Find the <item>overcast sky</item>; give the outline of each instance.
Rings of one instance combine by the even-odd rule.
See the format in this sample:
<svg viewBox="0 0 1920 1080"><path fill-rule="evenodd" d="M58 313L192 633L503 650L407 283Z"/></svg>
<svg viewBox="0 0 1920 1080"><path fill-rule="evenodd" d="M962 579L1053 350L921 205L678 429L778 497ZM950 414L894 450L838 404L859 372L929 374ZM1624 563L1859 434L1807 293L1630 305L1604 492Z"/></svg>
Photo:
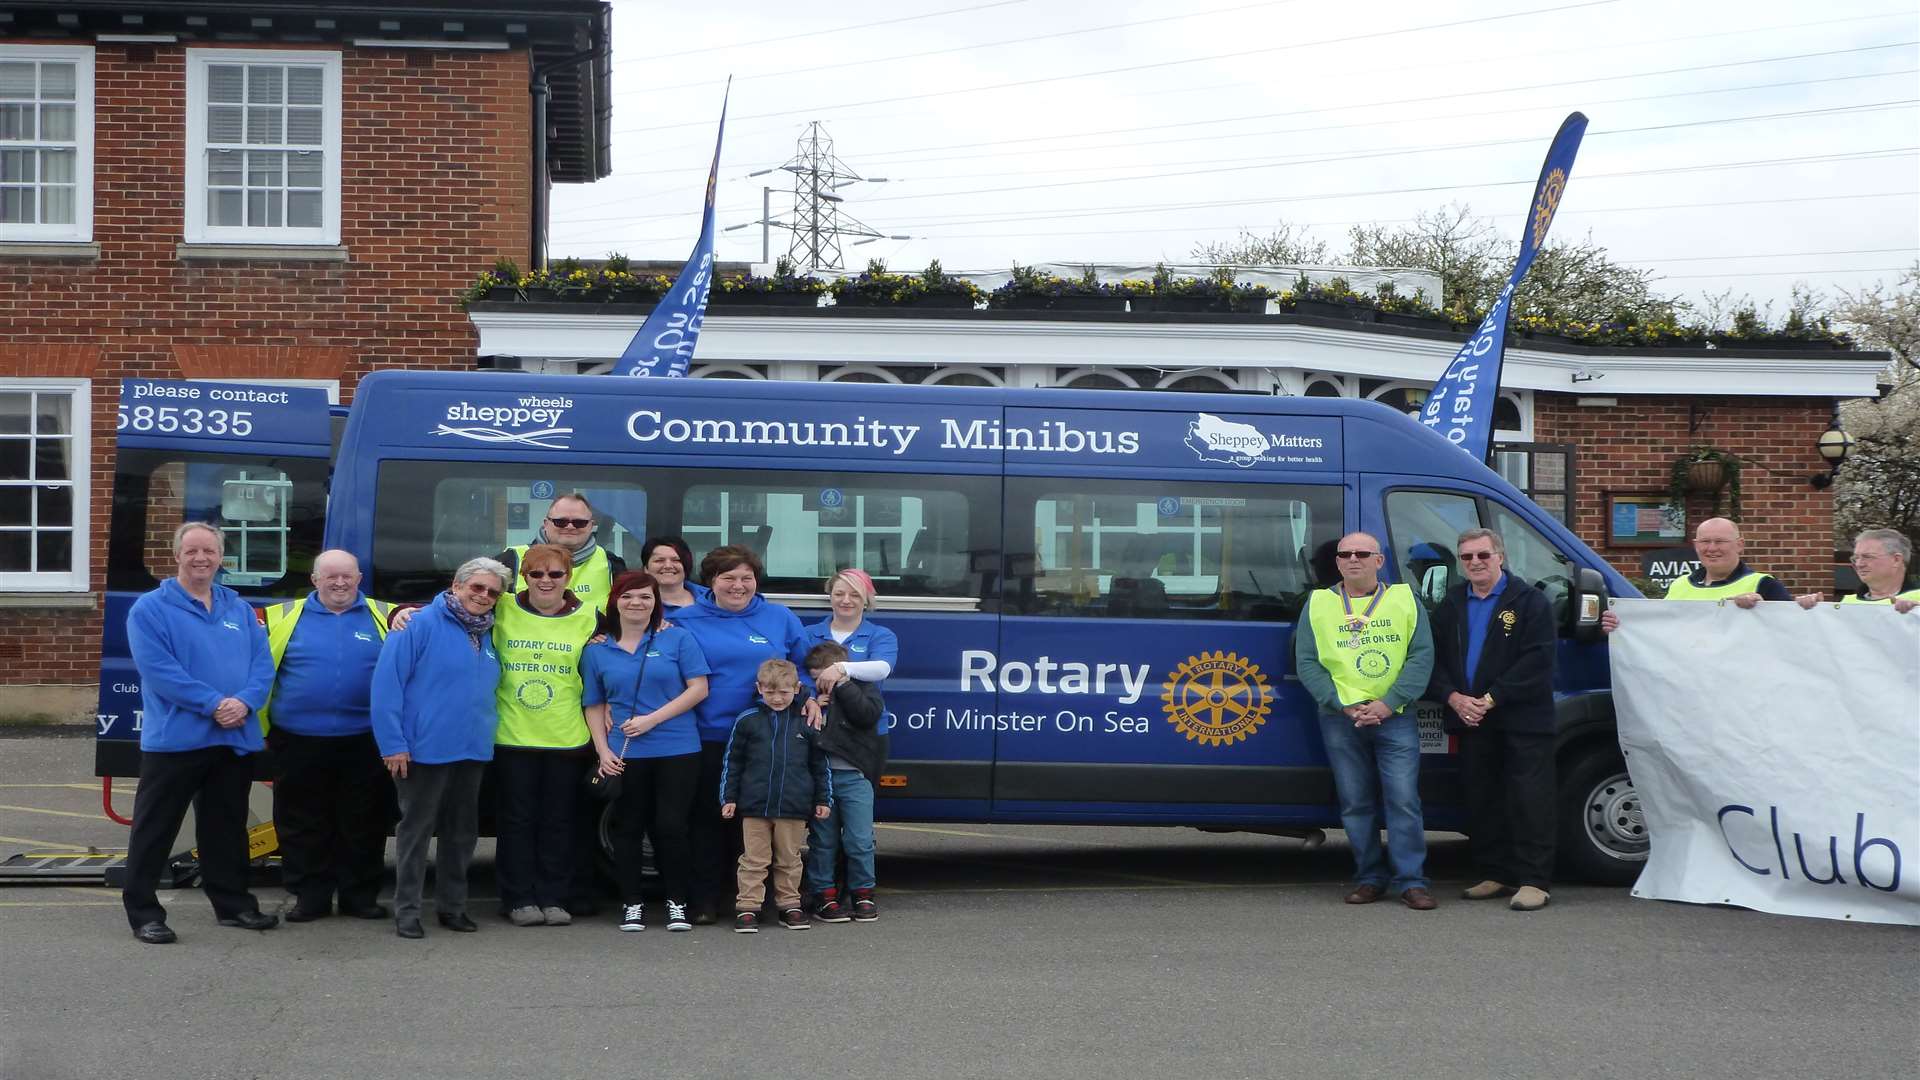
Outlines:
<svg viewBox="0 0 1920 1080"><path fill-rule="evenodd" d="M1350 223L1401 221L1422 210L1462 202L1514 237L1552 133L1573 108L1592 120L1553 232L1560 239L1589 235L1620 260L1658 270L1664 291L1690 298L1729 289L1781 306L1795 281L1829 291L1891 279L1920 254L1920 17L1912 0L1379 0L1361 5L1308 0L895 0L806 5L764 0L701 4L614 0L614 176L556 189L552 253L684 260L698 231L700 201L726 77L734 77L718 198L720 232L720 259L759 260L762 185L772 185L774 218L792 219L791 176L748 174L786 164L815 120L856 174L888 180L842 187L843 211L890 239L844 249L849 268L879 257L896 269L989 270L1032 261L1189 262L1194 246L1293 221L1341 249ZM791 234L774 230L774 254L783 254Z"/></svg>

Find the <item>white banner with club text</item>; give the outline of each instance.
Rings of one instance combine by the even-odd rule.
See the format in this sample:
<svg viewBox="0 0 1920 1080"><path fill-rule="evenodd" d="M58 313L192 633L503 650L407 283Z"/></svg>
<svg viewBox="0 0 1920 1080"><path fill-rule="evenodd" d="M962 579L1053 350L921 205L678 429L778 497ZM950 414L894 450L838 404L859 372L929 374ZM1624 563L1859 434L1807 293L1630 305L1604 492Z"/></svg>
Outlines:
<svg viewBox="0 0 1920 1080"><path fill-rule="evenodd" d="M1903 615L1883 605L1821 605L1811 611L1780 601L1745 610L1719 602L1620 600L1613 603L1621 625L1609 640L1620 744L1642 805L1651 841L1650 858L1632 892L1637 897L1738 906L1766 912L1920 926L1920 642L1920 610Z"/></svg>

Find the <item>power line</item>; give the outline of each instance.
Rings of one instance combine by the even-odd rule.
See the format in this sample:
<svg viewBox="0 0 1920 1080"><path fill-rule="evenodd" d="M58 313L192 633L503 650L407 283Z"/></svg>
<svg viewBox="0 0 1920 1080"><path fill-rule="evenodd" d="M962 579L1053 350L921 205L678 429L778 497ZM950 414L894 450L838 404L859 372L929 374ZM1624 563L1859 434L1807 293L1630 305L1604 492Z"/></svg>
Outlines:
<svg viewBox="0 0 1920 1080"><path fill-rule="evenodd" d="M1595 106L1799 87L1918 74L1920 68L1906 68L1898 70L1655 94L1526 106L1508 109L1485 110L1317 126L1195 136L1173 139L1008 152L1004 154L973 155L893 161L897 164L922 164L930 162L1035 154L1076 152L1262 137L1278 135L1340 131L1409 124L1431 124L1435 122L1558 110L1565 108L1591 108ZM660 196L684 193L684 185L571 206L572 210L589 210L617 204L629 204ZM955 174L952 179L975 179L1009 175L1036 175L1109 170L1115 166L1090 166L1074 169L1041 169L997 173ZM705 176L707 165L679 169L610 174L614 176L660 176L696 173ZM1114 132L1158 130L1189 125L1154 125L1132 129L1118 129ZM1201 163L1226 164L1266 159L1240 158L1236 159L1212 159ZM595 220L643 220L635 218Z"/></svg>
<svg viewBox="0 0 1920 1080"><path fill-rule="evenodd" d="M1763 64L1848 55L1920 45L1920 40L1915 40L1835 50L1754 58L1743 60L1628 73L1579 79L1440 94L1428 94L1415 97L1229 117L1195 120L1179 123L1088 133L1093 134L1111 134L1168 128L1189 128L1371 108L1386 108L1434 101L1561 88L1592 83L1657 77ZM1052 141L1080 136L1056 135L937 147L931 149L968 149L1021 142ZM885 151L872 155L877 161L893 160Z"/></svg>
<svg viewBox="0 0 1920 1080"><path fill-rule="evenodd" d="M1449 144L1220 167L1105 178L878 197L867 202L915 200L1020 192L1228 173L1407 156L1416 154L1481 149L1538 143L1537 135L1461 144ZM1920 103L1920 99L1900 99L1895 101L1706 120L1587 132L1589 138L1735 123L1895 108Z"/></svg>
<svg viewBox="0 0 1920 1080"><path fill-rule="evenodd" d="M1715 279L1776 276L1800 276L1818 274L1829 275L1901 272L1910 269L1909 265L1895 267L1849 268L1755 272L1723 273L1704 273L1677 275L1665 275L1651 280L1662 281L1709 278Z"/></svg>
<svg viewBox="0 0 1920 1080"><path fill-rule="evenodd" d="M1037 78L977 87L961 88L748 115L737 117L741 121L774 118L877 104L889 104L1020 87L1177 66L1334 44L1342 44L1489 23L1613 4L1620 0L1579 0L1569 4L1333 38L1178 60L1156 62L1095 71ZM617 130L613 134L629 134L702 126L706 121L689 121L680 123Z"/></svg>
<svg viewBox="0 0 1920 1080"><path fill-rule="evenodd" d="M1736 207L1871 199L1920 197L1920 190L1889 192L1854 193L1747 200L1716 200L1711 202L1656 204L1652 205L1561 209L1557 216L1636 213L1704 209L1716 210ZM1063 237L1205 232L1252 232L1245 225L1192 225L1137 229L1097 229L1041 232L961 233L935 231L921 236L923 240L946 239L991 239L1025 237ZM1327 228L1360 225L1410 223L1419 219L1409 218L1376 218L1290 223L1299 228ZM1475 215L1487 219L1528 218L1530 211ZM635 243L669 242L686 239L685 233L669 237L638 238Z"/></svg>
<svg viewBox="0 0 1920 1080"><path fill-rule="evenodd" d="M1254 206L1366 197L1533 185L1538 181L1536 175L1509 180L1429 185L1410 187L1223 200L1207 200L1184 203L1140 204L1094 208L1075 211L1036 211L1007 216L956 215L900 227L907 228L946 224L993 224L1037 220L1055 220L1177 210ZM1860 161L1914 155L1920 145L1838 153L1752 160L1586 174L1581 177L1583 184L1608 179L1844 161Z"/></svg>
<svg viewBox="0 0 1920 1080"><path fill-rule="evenodd" d="M1042 41L1236 12L1254 8L1284 6L1301 2L1301 0L1261 0L1261 2L1079 29L1055 32L877 58L853 60L739 77L736 81L748 81L825 71L842 71L850 68ZM655 93L713 85L712 79L693 82L643 88L637 93Z"/></svg>
<svg viewBox="0 0 1920 1080"><path fill-rule="evenodd" d="M1536 137L1521 138L1415 148L1374 151L1224 168L1216 168L1108 178L880 197L866 202L921 200L1031 191L1068 187L1213 174L1222 172L1373 160L1414 154L1476 149L1536 142ZM1898 107L1914 104L1917 99L1905 99L1896 102L1834 107L1798 112L1705 120L1592 133L1596 135L1627 133L1745 122L1755 120ZM644 215L569 219L568 224L637 222L678 216L679 211ZM746 213L744 208L732 207L722 213ZM1039 217L1052 216L1047 211L1035 211ZM1229 202L1221 205L1237 205L1242 203Z"/></svg>
<svg viewBox="0 0 1920 1080"><path fill-rule="evenodd" d="M992 2L884 20L872 21L743 42L676 51L615 61L614 66L664 59L671 59L729 49L751 47L766 44L783 43L804 38L873 28L1024 3L1029 0L995 0Z"/></svg>

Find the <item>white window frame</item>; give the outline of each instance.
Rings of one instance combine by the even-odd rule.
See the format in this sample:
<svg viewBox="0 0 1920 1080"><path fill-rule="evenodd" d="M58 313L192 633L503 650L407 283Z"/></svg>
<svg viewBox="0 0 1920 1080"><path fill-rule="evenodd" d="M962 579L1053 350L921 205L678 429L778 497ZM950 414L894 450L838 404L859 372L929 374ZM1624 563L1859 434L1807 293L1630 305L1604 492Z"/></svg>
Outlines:
<svg viewBox="0 0 1920 1080"><path fill-rule="evenodd" d="M342 87L342 54L332 50L186 49L187 61L184 239L188 243L334 246L340 244ZM208 69L212 64L295 64L322 67L322 119L323 185L320 227L212 226L207 221L207 117Z"/></svg>
<svg viewBox="0 0 1920 1080"><path fill-rule="evenodd" d="M65 394L71 397L71 459L72 519L74 566L69 572L0 572L0 593L87 592L90 588L91 557L94 535L90 526L90 484L93 467L91 437L92 394L90 379L5 379L0 381L0 391L15 393Z"/></svg>
<svg viewBox="0 0 1920 1080"><path fill-rule="evenodd" d="M70 61L76 64L75 111L75 221L70 224L0 224L0 241L86 243L92 240L93 205L95 49L87 46L0 44L0 60L33 61ZM0 143L9 148L45 144L37 139L27 143Z"/></svg>

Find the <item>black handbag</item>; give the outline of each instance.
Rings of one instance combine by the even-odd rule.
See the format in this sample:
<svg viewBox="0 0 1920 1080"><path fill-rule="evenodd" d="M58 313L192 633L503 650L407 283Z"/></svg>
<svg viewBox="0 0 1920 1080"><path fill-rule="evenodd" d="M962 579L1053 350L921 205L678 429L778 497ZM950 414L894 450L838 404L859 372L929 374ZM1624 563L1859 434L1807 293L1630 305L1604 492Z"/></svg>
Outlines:
<svg viewBox="0 0 1920 1080"><path fill-rule="evenodd" d="M624 774L609 776L601 775L597 760L590 767L585 779L585 785L588 795L599 802L610 803L617 800L621 791ZM642 660L635 680L633 697L637 705L639 698L639 690L648 658L648 650L654 634L649 633L638 646ZM623 758L634 737L623 735L623 743L618 756Z"/></svg>

